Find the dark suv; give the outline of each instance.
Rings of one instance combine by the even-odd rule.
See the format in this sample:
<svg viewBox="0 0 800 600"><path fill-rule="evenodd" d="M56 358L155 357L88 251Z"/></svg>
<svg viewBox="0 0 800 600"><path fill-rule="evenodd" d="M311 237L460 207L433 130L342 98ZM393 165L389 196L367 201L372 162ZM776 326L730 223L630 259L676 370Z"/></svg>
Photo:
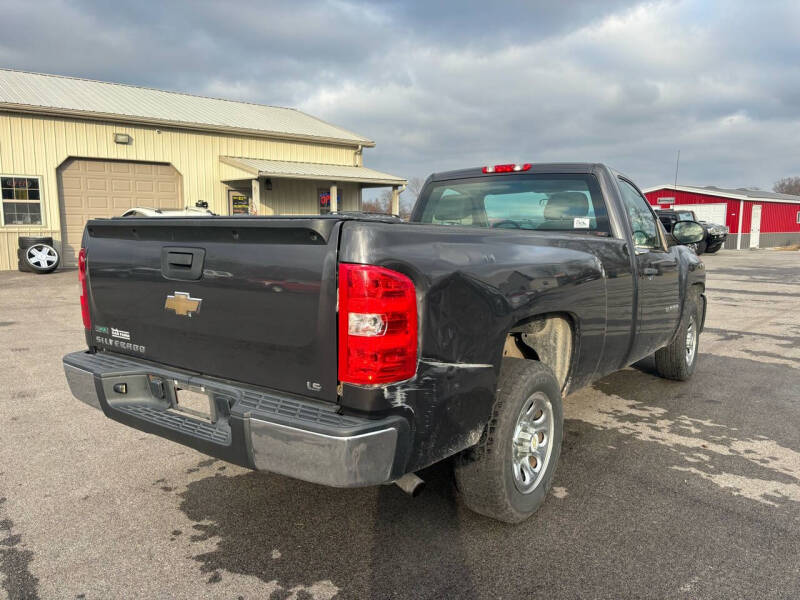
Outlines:
<svg viewBox="0 0 800 600"><path fill-rule="evenodd" d="M711 254L715 253L723 246L729 231L728 227L724 225L715 224L699 220L693 211L689 210L657 209L655 211L667 232L671 233L676 222L683 221L695 221L700 223L703 227L705 231L705 236L704 240L696 244L696 251L698 255L705 253Z"/></svg>

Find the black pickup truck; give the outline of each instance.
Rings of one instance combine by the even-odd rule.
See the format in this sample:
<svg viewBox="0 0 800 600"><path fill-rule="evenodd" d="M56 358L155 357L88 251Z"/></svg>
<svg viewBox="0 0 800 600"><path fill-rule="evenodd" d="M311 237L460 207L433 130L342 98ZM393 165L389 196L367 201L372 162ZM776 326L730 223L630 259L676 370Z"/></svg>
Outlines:
<svg viewBox="0 0 800 600"><path fill-rule="evenodd" d="M600 164L499 165L434 174L426 182L408 224L390 216L346 214L300 217L113 218L88 221L79 255L82 312L88 349L64 356L65 373L73 395L119 422L181 443L232 463L331 486L350 487L396 482L408 492L419 490L418 470L452 456L458 491L468 507L491 517L517 523L535 511L547 495L560 451L563 427L562 396L654 353L659 374L682 381L693 373L706 310L704 264L682 244L696 243L704 233L699 224L685 220L666 233L638 188L624 176Z"/></svg>
<svg viewBox="0 0 800 600"><path fill-rule="evenodd" d="M689 220L698 222L703 226L705 234L703 239L696 244L692 245L698 255L706 254L713 254L720 250L724 244L730 229L726 226L699 220L693 210L688 210L656 209L655 212L667 233L671 233L674 226L677 222Z"/></svg>

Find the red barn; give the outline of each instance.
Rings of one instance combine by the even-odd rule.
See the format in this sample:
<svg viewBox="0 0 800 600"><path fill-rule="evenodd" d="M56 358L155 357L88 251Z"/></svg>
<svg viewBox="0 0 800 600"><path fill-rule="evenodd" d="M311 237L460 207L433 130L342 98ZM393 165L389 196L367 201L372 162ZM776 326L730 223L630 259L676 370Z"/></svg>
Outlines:
<svg viewBox="0 0 800 600"><path fill-rule="evenodd" d="M724 247L740 249L781 246L800 242L800 196L746 189L726 189L709 186L704 187L664 185L643 190L651 205L661 208L684 208L693 210L700 220L726 225L730 231Z"/></svg>

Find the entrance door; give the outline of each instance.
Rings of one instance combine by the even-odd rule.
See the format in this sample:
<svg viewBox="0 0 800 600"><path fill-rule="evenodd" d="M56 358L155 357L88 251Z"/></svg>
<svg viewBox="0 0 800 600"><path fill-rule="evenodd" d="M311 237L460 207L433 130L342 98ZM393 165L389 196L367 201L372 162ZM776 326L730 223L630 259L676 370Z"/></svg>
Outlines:
<svg viewBox="0 0 800 600"><path fill-rule="evenodd" d="M231 189L228 191L229 203L229 213L232 215L247 215L252 214L251 207L251 193L244 191Z"/></svg>
<svg viewBox="0 0 800 600"><path fill-rule="evenodd" d="M762 206L756 204L752 206L751 219L750 242L750 248L759 248L760 240L760 230Z"/></svg>

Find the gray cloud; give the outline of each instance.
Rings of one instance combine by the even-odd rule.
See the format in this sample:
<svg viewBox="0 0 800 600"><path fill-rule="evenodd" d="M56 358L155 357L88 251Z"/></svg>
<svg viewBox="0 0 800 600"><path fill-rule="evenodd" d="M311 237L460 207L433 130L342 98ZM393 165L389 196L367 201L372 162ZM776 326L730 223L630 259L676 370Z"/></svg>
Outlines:
<svg viewBox="0 0 800 600"><path fill-rule="evenodd" d="M795 1L763 3L691 0L671 2L513 2L503 5L472 2L381 2L366 4L346 0L273 2L141 2L132 3L84 2L6 2L4 35L0 38L0 62L9 67L90 77L296 107L377 140L378 146L366 154L367 165L411 177L449 168L519 160L604 161L629 174L643 186L672 181L676 150L681 149L681 180L687 183L769 187L779 177L800 172L797 156L800 133L800 46L795 35L800 9Z"/></svg>

